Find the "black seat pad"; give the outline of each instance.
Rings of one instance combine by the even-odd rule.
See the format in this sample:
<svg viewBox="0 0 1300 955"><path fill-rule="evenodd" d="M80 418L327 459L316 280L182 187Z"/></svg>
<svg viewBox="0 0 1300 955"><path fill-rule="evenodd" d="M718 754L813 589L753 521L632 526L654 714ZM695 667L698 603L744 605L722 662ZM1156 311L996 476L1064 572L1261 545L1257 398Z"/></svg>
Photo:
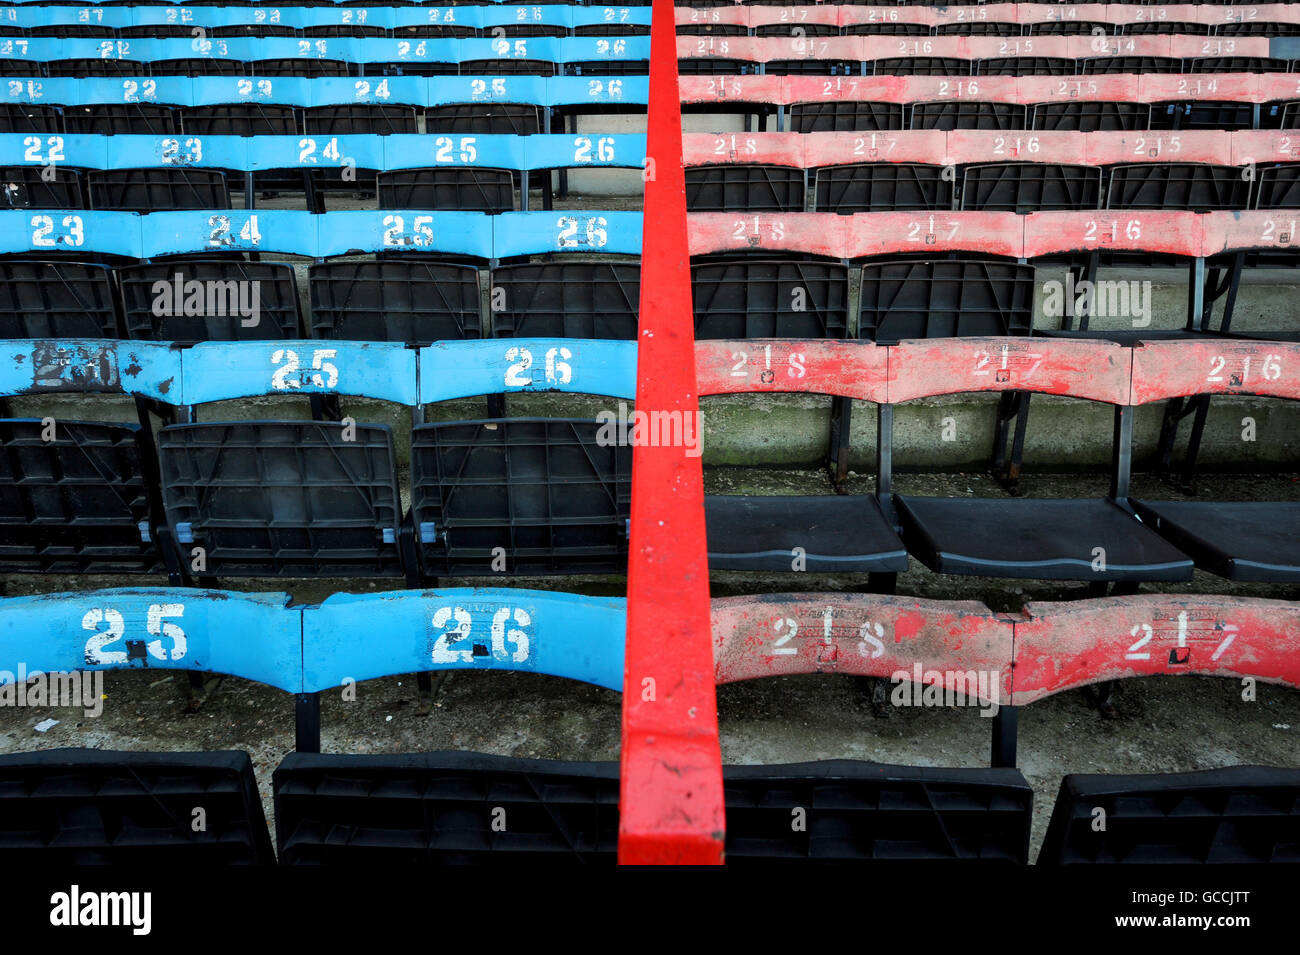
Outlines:
<svg viewBox="0 0 1300 955"><path fill-rule="evenodd" d="M1150 526L1194 559L1198 566L1231 580L1271 582L1300 582L1300 502L1133 501L1136 510Z"/></svg>
<svg viewBox="0 0 1300 955"><path fill-rule="evenodd" d="M908 564L906 550L873 496L728 496L710 495L705 497L709 562L711 569L738 570L792 571L795 547L803 548L806 571L830 571L847 573L906 572Z"/></svg>
<svg viewBox="0 0 1300 955"><path fill-rule="evenodd" d="M935 572L995 577L1097 581L1175 581L1191 579L1193 563L1190 559L1111 500L1005 499L908 497L898 495L897 500L908 550ZM1104 548L1104 569L1093 570L1094 548Z"/></svg>

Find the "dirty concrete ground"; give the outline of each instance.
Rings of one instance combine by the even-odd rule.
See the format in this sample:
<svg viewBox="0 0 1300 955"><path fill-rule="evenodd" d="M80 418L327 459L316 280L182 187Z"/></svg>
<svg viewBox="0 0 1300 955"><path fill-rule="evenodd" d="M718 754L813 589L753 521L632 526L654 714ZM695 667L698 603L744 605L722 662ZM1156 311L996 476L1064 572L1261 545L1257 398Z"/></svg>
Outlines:
<svg viewBox="0 0 1300 955"><path fill-rule="evenodd" d="M1061 777L1068 772L1142 773L1184 771L1242 764L1300 767L1300 691L1260 684L1255 702L1244 702L1234 681L1195 677L1162 677L1123 682L1116 691L1114 715L1104 719L1080 692L1067 692L1024 708L1020 716L1019 766L1036 791L1031 859L1038 851ZM536 674L465 672L446 676L431 715L418 715L414 682L410 675L363 682L353 703L334 693L322 695L323 752L390 753L442 750L470 750L502 755L572 760L617 760L619 750L620 696L615 692ZM898 708L878 717L852 677L810 676L774 678L718 688L722 757L731 764L772 764L843 758L928 766L987 766L992 724L974 708ZM227 676L213 689L197 712L190 712L185 674L152 671L106 673L104 714L94 719L68 708L0 709L0 753L73 746L144 751L239 749L251 753L269 821L274 826L270 773L293 746L293 700L279 691ZM1081 596L1075 585L934 575L913 559L910 572L899 576L899 593L936 598L980 599L999 610L1017 610L1028 600ZM710 493L830 493L830 484L823 470L706 469L706 487ZM754 593L866 590L866 579L854 575L718 573L713 580L714 596ZM1209 498L1300 500L1300 474L1213 475L1203 479L1201 495ZM897 474L896 487L901 493L1001 496L1005 493L986 473ZM385 581L335 580L222 581L229 589L287 591L300 603L316 602L331 592L397 589ZM1033 496L1104 496L1104 474L1028 474L1022 487ZM46 578L0 577L6 595L155 583L137 578ZM1161 588L1170 591L1300 599L1297 586L1235 585L1199 571L1192 583ZM623 578L579 578L510 578L509 586L619 595ZM1180 497L1179 493L1148 474L1135 475L1134 496ZM500 579L447 579L445 586L499 585ZM854 476L850 491L870 492L871 478ZM49 717L61 721L43 734L33 728Z"/></svg>

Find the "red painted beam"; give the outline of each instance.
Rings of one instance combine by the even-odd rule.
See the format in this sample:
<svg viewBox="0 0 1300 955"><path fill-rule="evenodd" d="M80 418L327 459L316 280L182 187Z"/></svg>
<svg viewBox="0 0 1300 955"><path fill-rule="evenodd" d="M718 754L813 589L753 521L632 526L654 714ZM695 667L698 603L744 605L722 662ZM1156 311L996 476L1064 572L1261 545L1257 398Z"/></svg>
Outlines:
<svg viewBox="0 0 1300 955"><path fill-rule="evenodd" d="M715 693L701 460L682 447L644 446L634 447L621 760L619 860L626 864L721 864L725 822ZM680 415L698 424L684 173L673 0L653 0L647 142L647 172L638 347L637 410Z"/></svg>

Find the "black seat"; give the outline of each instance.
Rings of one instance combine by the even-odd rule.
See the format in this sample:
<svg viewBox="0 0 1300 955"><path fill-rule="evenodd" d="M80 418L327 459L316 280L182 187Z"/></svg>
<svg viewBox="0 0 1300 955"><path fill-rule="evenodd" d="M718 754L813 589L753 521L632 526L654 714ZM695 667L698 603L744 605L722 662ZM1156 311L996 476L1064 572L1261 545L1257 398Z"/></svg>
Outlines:
<svg viewBox="0 0 1300 955"><path fill-rule="evenodd" d="M1151 109L1148 104L1132 102L1098 101L1066 101L1042 103L1029 107L1029 128L1045 130L1059 130L1089 132L1148 128Z"/></svg>
<svg viewBox="0 0 1300 955"><path fill-rule="evenodd" d="M505 554L505 573L625 573L627 564L627 522L630 516L631 447L602 441L598 422L581 420L513 418L425 425L413 428L411 458L412 505L423 566L430 575L492 575L494 560Z"/></svg>
<svg viewBox="0 0 1300 955"><path fill-rule="evenodd" d="M496 337L562 337L604 339L633 339L636 335L639 308L640 268L638 264L625 262L551 262L501 266L491 272L494 295L499 292L501 299L492 303L492 334Z"/></svg>
<svg viewBox="0 0 1300 955"><path fill-rule="evenodd" d="M67 748L0 756L0 858L17 865L99 865L150 866L157 870L198 866L274 864L271 841L250 758L246 752L147 753ZM195 827L195 809L202 809L204 826Z"/></svg>
<svg viewBox="0 0 1300 955"><path fill-rule="evenodd" d="M1019 213L1098 209L1101 197L1101 169L1094 167L1053 163L992 163L967 166L962 178L961 209L981 211L1006 211Z"/></svg>
<svg viewBox="0 0 1300 955"><path fill-rule="evenodd" d="M1177 774L1118 775L1069 774L1063 778L1037 864L1042 865L1091 864L1231 864L1277 862L1300 863L1300 770L1252 766L1241 766ZM1104 809L1106 824L1100 828L1095 825L1096 809Z"/></svg>
<svg viewBox="0 0 1300 955"><path fill-rule="evenodd" d="M936 573L1035 579L1105 581L1181 581L1190 579L1193 565L1190 559L1113 500L990 499L895 496L908 550Z"/></svg>
<svg viewBox="0 0 1300 955"><path fill-rule="evenodd" d="M616 864L619 826L619 768L616 762L583 763L511 758L465 752L392 755L325 755L291 752L276 769L273 777L278 851L281 864L292 865L345 863L355 865L422 863ZM493 826L504 811L505 827Z"/></svg>
<svg viewBox="0 0 1300 955"><path fill-rule="evenodd" d="M140 426L59 420L51 425L53 437L42 420L0 420L0 547L0 570L9 573L159 573L163 563L151 532L149 494L151 465ZM55 380L67 373L55 348L48 349L44 358L39 346L32 359Z"/></svg>
<svg viewBox="0 0 1300 955"><path fill-rule="evenodd" d="M317 337L345 340L398 341L423 347L437 341L481 337L480 300L477 271L473 266L404 256L400 259L382 259L371 261L334 261L313 265L309 270L313 330Z"/></svg>
<svg viewBox="0 0 1300 955"><path fill-rule="evenodd" d="M1143 209L1202 212L1247 208L1251 184L1243 178L1240 167L1214 165L1203 163L1140 163L1112 166L1110 170L1106 207L1113 209Z"/></svg>
<svg viewBox="0 0 1300 955"><path fill-rule="evenodd" d="M869 262L862 269L859 337L885 344L915 338L962 336L996 336L1030 334L1033 314L1034 267L1009 260L967 258L916 260L912 259Z"/></svg>
<svg viewBox="0 0 1300 955"><path fill-rule="evenodd" d="M685 173L687 211L710 212L802 212L804 208L804 172L800 169L778 166L744 165L689 167Z"/></svg>
<svg viewBox="0 0 1300 955"><path fill-rule="evenodd" d="M754 496L708 495L705 500L709 566L716 570L792 571L796 556L802 556L806 571L853 573L896 573L908 570L907 552L875 497L830 495L812 496Z"/></svg>
<svg viewBox="0 0 1300 955"><path fill-rule="evenodd" d="M63 111L67 134L105 135L124 134L149 135L165 135L179 132L177 113L172 107L143 103L109 103L64 107Z"/></svg>
<svg viewBox="0 0 1300 955"><path fill-rule="evenodd" d="M801 103L793 104L789 110L789 130L800 133L836 131L840 132L903 129L903 104L849 101L849 102Z"/></svg>
<svg viewBox="0 0 1300 955"><path fill-rule="evenodd" d="M34 338L119 338L115 291L111 271L104 266L67 261L28 261L0 260L0 338L11 339Z"/></svg>
<svg viewBox="0 0 1300 955"><path fill-rule="evenodd" d="M373 135L414 134L418 132L415 108L410 106L369 104L344 104L309 107L303 110L305 133L309 135Z"/></svg>
<svg viewBox="0 0 1300 955"><path fill-rule="evenodd" d="M1027 864L1033 791L1020 772L1014 769L908 767L851 760L829 760L789 765L723 766L723 779L727 821L726 864L769 862L963 861L969 863ZM790 823L797 808L805 811L804 828L798 829Z"/></svg>
<svg viewBox="0 0 1300 955"><path fill-rule="evenodd" d="M1133 501L1133 506L1146 523L1195 560L1197 566L1231 580L1300 583L1300 502Z"/></svg>
<svg viewBox="0 0 1300 955"><path fill-rule="evenodd" d="M168 425L159 434L163 495L169 523L184 554L199 546L205 550L207 571L213 575L306 577L327 576L359 577L399 576L403 571L398 539L403 522L396 475L396 458L390 429L378 425L317 421L255 422Z"/></svg>
<svg viewBox="0 0 1300 955"><path fill-rule="evenodd" d="M416 209L469 211L493 214L514 211L514 172L505 169L452 167L381 171L377 176L378 207L382 209Z"/></svg>
<svg viewBox="0 0 1300 955"><path fill-rule="evenodd" d="M530 135L541 131L539 107L529 104L457 104L448 106L432 107L425 111L426 133L462 133L518 135Z"/></svg>
<svg viewBox="0 0 1300 955"><path fill-rule="evenodd" d="M30 166L0 167L0 178L4 191L4 206L8 208L78 209L84 206L81 174L74 170L56 169L54 180L47 180L44 167Z"/></svg>
<svg viewBox="0 0 1300 955"><path fill-rule="evenodd" d="M62 131L62 113L57 107L12 103L0 104L0 133L56 133Z"/></svg>
<svg viewBox="0 0 1300 955"><path fill-rule="evenodd" d="M291 106L250 103L234 103L187 107L181 109L181 122L187 135L232 135L243 136L266 135L293 135L300 132L296 110Z"/></svg>
<svg viewBox="0 0 1300 955"><path fill-rule="evenodd" d="M127 338L188 344L205 341L270 340L301 337L300 304L294 268L289 264L225 259L180 258L117 268ZM192 281L202 283L202 305L193 302L185 286ZM156 291L160 282L165 284L165 290Z"/></svg>
<svg viewBox="0 0 1300 955"><path fill-rule="evenodd" d="M140 168L132 169L93 170L86 176L91 209L141 212L216 209L230 208L230 197L225 174L216 170L185 168Z"/></svg>
<svg viewBox="0 0 1300 955"><path fill-rule="evenodd" d="M943 166L914 163L873 163L825 167L814 170L815 211L843 214L876 211L916 211L947 210L952 208L953 188L951 178L945 176Z"/></svg>
<svg viewBox="0 0 1300 955"><path fill-rule="evenodd" d="M960 129L1003 130L1024 129L1027 115L1025 105L1010 103L970 101L916 103L910 108L910 129L937 129L950 131Z"/></svg>
<svg viewBox="0 0 1300 955"><path fill-rule="evenodd" d="M847 327L848 274L843 263L760 257L754 258L699 259L690 266L696 338L843 338Z"/></svg>

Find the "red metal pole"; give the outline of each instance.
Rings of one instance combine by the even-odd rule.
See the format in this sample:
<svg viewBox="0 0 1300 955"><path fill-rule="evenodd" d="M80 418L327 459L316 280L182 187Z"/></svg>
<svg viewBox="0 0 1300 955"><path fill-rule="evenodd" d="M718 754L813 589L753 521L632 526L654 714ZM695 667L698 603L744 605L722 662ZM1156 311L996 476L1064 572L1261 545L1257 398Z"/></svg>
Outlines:
<svg viewBox="0 0 1300 955"><path fill-rule="evenodd" d="M621 767L619 860L625 864L721 864L723 855L724 819L711 631L701 459L697 448L643 443L634 447ZM698 440L699 428L673 0L653 0L638 354L637 412L668 413L662 418Z"/></svg>

